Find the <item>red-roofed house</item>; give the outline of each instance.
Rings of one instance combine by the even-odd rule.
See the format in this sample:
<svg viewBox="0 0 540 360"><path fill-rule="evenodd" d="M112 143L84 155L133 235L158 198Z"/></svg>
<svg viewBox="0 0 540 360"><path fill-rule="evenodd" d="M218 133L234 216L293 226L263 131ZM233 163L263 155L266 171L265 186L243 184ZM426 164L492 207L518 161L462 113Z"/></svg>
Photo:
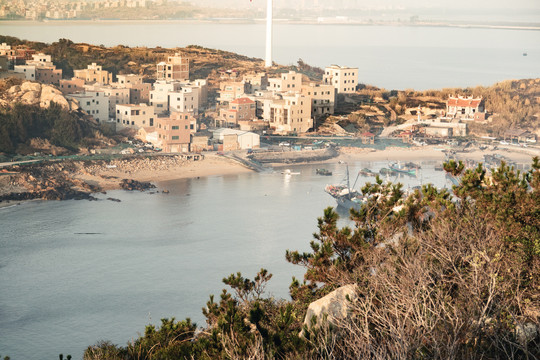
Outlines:
<svg viewBox="0 0 540 360"><path fill-rule="evenodd" d="M375 140L375 134L369 132L365 132L361 134L361 140L363 144L374 144Z"/></svg>
<svg viewBox="0 0 540 360"><path fill-rule="evenodd" d="M256 103L252 100L246 97L242 97L231 101L229 103L228 109L220 109L220 120L224 122L226 127L228 124L234 125L238 125L238 121L247 121L251 120L256 119Z"/></svg>
<svg viewBox="0 0 540 360"><path fill-rule="evenodd" d="M480 121L485 119L485 114L484 109L482 103L483 98L463 97L462 96L454 97L450 96L447 101L446 112L446 118L459 118L465 120L475 120Z"/></svg>

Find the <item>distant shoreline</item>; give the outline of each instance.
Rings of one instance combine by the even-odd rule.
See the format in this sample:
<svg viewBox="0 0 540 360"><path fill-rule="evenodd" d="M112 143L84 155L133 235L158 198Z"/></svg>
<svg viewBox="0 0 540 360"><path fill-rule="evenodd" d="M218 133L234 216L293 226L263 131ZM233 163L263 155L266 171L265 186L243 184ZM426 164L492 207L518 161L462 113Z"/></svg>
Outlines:
<svg viewBox="0 0 540 360"><path fill-rule="evenodd" d="M540 31L540 24L499 24L495 23L491 24L460 23L444 22L418 22L414 23L392 22L344 21L340 21L329 18L323 21L319 21L315 19L300 20L282 19L274 19L274 24L299 25L319 25L326 26L330 25L349 26L379 26L402 27L439 27L462 28L513 30ZM110 25L135 23L158 24L172 24L176 23L193 24L199 23L216 24L243 24L248 25L265 23L264 19L209 18L207 19L94 19L47 19L43 21L22 19L20 20L4 20L0 19L0 24L9 25L18 25L22 24L32 26L37 26L90 24L94 25L105 24Z"/></svg>

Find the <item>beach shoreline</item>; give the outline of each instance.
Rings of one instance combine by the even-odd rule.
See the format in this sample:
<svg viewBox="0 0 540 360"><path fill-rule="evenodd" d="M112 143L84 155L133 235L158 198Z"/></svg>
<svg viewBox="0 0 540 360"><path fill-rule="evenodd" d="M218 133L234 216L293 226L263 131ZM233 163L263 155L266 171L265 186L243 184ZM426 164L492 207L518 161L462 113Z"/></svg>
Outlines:
<svg viewBox="0 0 540 360"><path fill-rule="evenodd" d="M85 185L78 190L100 189L89 193L94 193L122 189L121 183L124 178L154 185L168 181L184 179L217 176L236 175L255 171L237 161L216 153L205 153L201 160L184 160L180 157L163 155L151 158L122 159L105 163L97 161L78 166L68 174L73 182ZM281 168L304 164L328 164L338 162L354 162L359 161L372 162L393 161L414 162L431 161L442 162L447 159L447 150L433 146L423 146L406 148L398 147L389 147L383 150L377 150L370 148L362 148L344 147L340 148L338 156L329 160L298 163L275 163L267 164L272 168ZM485 150L475 149L465 152L455 152L454 157L459 160L473 160L481 163L486 155L500 154L518 164L530 165L537 149L513 149L504 148L495 150ZM15 186L13 178L3 175L0 179L0 195L18 192L25 192L21 185ZM40 199L30 200L4 200L0 202L0 209L21 204L27 201L35 201ZM33 190L27 189L28 193Z"/></svg>

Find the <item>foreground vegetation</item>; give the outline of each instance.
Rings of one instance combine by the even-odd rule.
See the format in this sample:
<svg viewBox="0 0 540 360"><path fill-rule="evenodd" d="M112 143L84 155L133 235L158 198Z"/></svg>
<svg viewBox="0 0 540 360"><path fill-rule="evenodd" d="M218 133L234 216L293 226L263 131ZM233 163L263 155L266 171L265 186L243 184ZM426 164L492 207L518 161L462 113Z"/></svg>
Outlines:
<svg viewBox="0 0 540 360"><path fill-rule="evenodd" d="M338 214L330 207L318 221L318 231L311 242L311 252L286 251L287 261L306 267L303 281L294 279L290 287L291 300L287 301L264 297L264 287L272 276L263 268L252 281L237 273L222 280L230 288L223 291L217 300L212 296L203 310L207 323L201 330L189 320L162 319L161 326L148 325L141 336L123 347L103 341L87 348L83 359L334 359L537 359L540 354L540 162L536 157L532 169L522 173L503 165L489 176L483 166L465 171L462 163L448 162L444 170L462 178L461 184L453 188L453 194L427 185L405 197L400 184L383 183L380 179L362 189L369 199L360 211L350 210L354 227L337 228ZM349 284L356 284L357 300L350 299L348 316L309 329L303 322L309 304L336 289ZM305 336L298 335L303 328Z"/></svg>

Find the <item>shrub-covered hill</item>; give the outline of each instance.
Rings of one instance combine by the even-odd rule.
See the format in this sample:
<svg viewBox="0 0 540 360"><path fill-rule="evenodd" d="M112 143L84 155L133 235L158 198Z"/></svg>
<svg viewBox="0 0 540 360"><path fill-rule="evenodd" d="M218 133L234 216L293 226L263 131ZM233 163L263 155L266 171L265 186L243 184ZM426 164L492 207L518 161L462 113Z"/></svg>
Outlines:
<svg viewBox="0 0 540 360"><path fill-rule="evenodd" d="M384 183L379 179L362 189L367 199L361 210L349 212L355 227L337 228L337 212L329 207L318 221L318 231L311 242L311 252L286 251L286 260L306 268L303 282L294 278L290 287L291 301L264 297L264 287L272 276L263 268L252 281L238 273L222 280L232 290L224 290L217 298L212 295L203 310L207 324L201 329L189 320L162 319L160 326L148 325L141 336L122 347L105 341L88 347L84 355L85 360L110 359L472 359L538 359L540 354L540 163L536 157L531 172L519 173L504 164L489 176L482 167L464 171L462 163L450 162L444 166L447 171L461 178L461 184L453 188L453 200L449 191L426 185L406 197L399 184ZM347 312L336 311L333 316L305 319L306 310L311 303L338 289L352 285L356 292L327 309L347 308Z"/></svg>
<svg viewBox="0 0 540 360"><path fill-rule="evenodd" d="M193 45L182 48L174 48L170 49L158 47L154 48L117 46L113 47L100 46L81 43L75 43L65 38L51 44L23 40L7 36L0 36L0 42L4 42L10 45L24 45L41 52L51 55L53 61L57 67L62 69L65 78L72 77L74 69L84 69L88 65L94 62L103 66L104 70L110 71L114 74L134 73L144 75L150 80L155 80L156 64L162 61L166 61L167 56L172 55L177 52L187 56L190 60L190 78L194 79L210 77L211 82L219 77L218 71L234 69L241 73L265 71L263 60L240 55L226 51L209 49ZM269 72L282 72L292 68L303 72L309 76L322 78L322 69L311 67L300 60L297 66L292 67L276 65Z"/></svg>

